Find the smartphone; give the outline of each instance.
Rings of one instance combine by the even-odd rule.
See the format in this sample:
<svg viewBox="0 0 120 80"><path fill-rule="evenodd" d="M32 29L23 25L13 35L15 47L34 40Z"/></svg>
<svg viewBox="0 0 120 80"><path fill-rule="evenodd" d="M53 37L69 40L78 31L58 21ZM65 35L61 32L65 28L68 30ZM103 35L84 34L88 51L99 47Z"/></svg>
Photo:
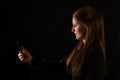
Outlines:
<svg viewBox="0 0 120 80"><path fill-rule="evenodd" d="M19 52L22 48L22 46L18 40L17 42L17 49Z"/></svg>

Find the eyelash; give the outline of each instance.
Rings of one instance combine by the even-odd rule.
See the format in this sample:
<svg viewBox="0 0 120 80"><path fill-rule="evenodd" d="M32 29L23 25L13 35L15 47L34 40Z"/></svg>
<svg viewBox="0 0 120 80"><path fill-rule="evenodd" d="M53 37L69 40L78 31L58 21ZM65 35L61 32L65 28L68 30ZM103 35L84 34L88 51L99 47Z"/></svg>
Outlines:
<svg viewBox="0 0 120 80"><path fill-rule="evenodd" d="M74 25L72 26L74 27L78 26L76 25L78 24Z"/></svg>

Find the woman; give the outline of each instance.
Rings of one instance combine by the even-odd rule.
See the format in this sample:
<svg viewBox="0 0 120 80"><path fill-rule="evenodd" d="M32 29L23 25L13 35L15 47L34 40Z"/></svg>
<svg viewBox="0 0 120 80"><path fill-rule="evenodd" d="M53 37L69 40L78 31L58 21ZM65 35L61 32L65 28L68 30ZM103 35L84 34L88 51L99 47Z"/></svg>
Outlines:
<svg viewBox="0 0 120 80"><path fill-rule="evenodd" d="M105 68L105 49L104 32L104 26L103 15L99 12L93 8L89 6L85 6L78 9L78 10L73 13L72 22L73 26L71 31L75 34L76 39L78 40L78 44L76 46L67 58L65 64L66 62L66 71L72 75L72 79L75 80L104 80ZM35 63L31 61L34 60L28 51L24 48L22 48L18 55L19 59L23 62L32 63Z"/></svg>

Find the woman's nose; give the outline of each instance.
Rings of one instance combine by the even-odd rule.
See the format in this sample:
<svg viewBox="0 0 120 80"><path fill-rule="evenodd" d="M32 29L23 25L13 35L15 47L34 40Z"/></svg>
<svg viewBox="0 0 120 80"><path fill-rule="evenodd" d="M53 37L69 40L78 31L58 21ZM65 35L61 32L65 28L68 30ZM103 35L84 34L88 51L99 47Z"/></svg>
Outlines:
<svg viewBox="0 0 120 80"><path fill-rule="evenodd" d="M72 26L71 32L74 32L74 28Z"/></svg>

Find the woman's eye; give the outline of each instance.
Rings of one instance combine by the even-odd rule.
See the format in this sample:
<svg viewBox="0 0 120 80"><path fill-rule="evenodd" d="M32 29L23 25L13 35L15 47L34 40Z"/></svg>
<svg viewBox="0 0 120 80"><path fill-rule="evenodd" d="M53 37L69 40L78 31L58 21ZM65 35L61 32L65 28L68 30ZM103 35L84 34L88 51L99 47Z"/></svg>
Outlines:
<svg viewBox="0 0 120 80"><path fill-rule="evenodd" d="M74 27L78 26L76 25L78 24L74 25Z"/></svg>

